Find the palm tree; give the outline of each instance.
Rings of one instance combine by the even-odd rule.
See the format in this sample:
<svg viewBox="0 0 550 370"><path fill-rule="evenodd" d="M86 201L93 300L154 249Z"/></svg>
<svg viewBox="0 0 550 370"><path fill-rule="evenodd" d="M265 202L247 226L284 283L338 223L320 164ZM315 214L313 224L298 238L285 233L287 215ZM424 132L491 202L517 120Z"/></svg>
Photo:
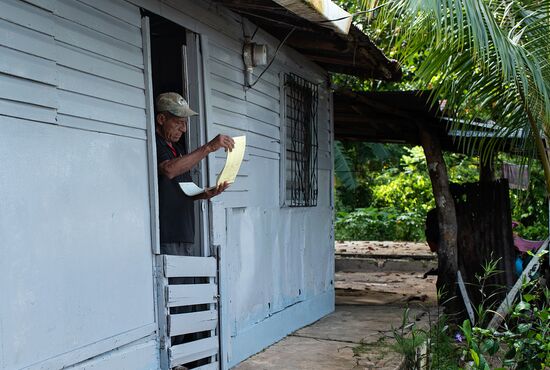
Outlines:
<svg viewBox="0 0 550 370"><path fill-rule="evenodd" d="M487 158L503 144L497 137L516 138L523 145L525 152L536 151L544 169L548 193L550 193L550 167L541 136L550 132L550 0L367 0L363 0L365 6L374 11L365 13L374 20L370 29L391 33L394 47L403 61L422 54L415 74L417 79L432 91L433 104L445 101L446 114L456 117L453 124L455 129L463 129L476 119L486 119L497 123L491 128L499 134L462 143Z"/></svg>
<svg viewBox="0 0 550 370"><path fill-rule="evenodd" d="M474 140L463 140L461 144L471 151L476 151L485 161L503 145L502 137L512 138L521 143L525 153L537 153L544 169L547 191L550 195L550 165L542 137L550 132L550 0L363 0L368 18L372 20L370 30L376 30L373 36L387 32L391 33L393 48L403 62L413 59L419 63L414 75L420 84L431 90L432 103L438 105L445 101L445 115L453 117L453 129L467 131L475 121L484 120L492 123L490 129L497 134L481 136ZM436 141L420 127L421 136L427 159L431 156L430 175L435 193L439 211L441 236L438 287L446 286L450 295L454 295L455 277L457 269L456 246L456 216L448 188L445 167ZM438 175L433 168L441 169Z"/></svg>

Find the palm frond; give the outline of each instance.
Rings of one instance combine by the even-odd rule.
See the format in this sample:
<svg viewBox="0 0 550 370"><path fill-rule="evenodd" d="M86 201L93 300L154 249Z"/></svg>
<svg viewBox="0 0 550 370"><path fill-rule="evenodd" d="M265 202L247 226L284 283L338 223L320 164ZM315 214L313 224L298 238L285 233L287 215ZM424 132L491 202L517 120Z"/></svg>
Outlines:
<svg viewBox="0 0 550 370"><path fill-rule="evenodd" d="M394 44L399 46L402 62L418 53L424 53L425 57L416 72L416 76L427 88L431 88L431 98L434 104L446 99L446 114L453 117L453 129L465 131L478 119L496 121L492 135L481 136L475 140L456 139L469 150L487 155L501 148L502 137L506 137L521 145L525 151L532 151L540 142L540 132L550 132L550 0L421 0L387 0L374 17L374 27L389 26ZM531 140L518 136L519 133L533 135ZM550 186L550 166L548 166L547 178ZM365 0L365 5L369 7L369 1Z"/></svg>
<svg viewBox="0 0 550 370"><path fill-rule="evenodd" d="M345 188L349 190L353 190L357 187L357 183L354 172L351 169L350 160L345 153L342 143L338 141L335 141L334 150L334 168L335 174L337 178Z"/></svg>

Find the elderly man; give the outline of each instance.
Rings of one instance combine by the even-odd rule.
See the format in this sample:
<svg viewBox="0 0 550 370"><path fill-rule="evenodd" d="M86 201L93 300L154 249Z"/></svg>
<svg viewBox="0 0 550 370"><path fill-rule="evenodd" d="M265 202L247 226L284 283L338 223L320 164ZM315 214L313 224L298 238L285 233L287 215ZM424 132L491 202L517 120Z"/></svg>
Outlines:
<svg viewBox="0 0 550 370"><path fill-rule="evenodd" d="M235 144L231 137L224 135L219 135L206 144L189 153L179 141L182 136L187 130L188 118L198 114L190 109L186 101L178 93L170 92L161 94L156 98L156 139L158 171L159 210L161 254L193 255L192 248L194 240L194 206L193 201L199 199L209 199L221 193L228 187L227 183L221 184L216 188L194 197L189 197L185 195L178 185L179 182L191 182L190 169L196 165L209 154L221 148L232 150Z"/></svg>

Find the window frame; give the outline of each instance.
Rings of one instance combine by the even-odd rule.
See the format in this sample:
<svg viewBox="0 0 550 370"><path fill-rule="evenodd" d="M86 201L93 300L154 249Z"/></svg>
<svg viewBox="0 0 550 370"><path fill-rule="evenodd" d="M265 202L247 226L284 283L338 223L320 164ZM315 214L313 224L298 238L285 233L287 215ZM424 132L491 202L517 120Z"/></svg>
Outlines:
<svg viewBox="0 0 550 370"><path fill-rule="evenodd" d="M307 208L318 206L319 188L319 137L318 130L319 108L319 85L301 76L291 72L282 72L279 74L280 86L280 151L280 207L291 208ZM300 196L296 199L287 196L288 190L288 185L287 168L289 160L287 157L288 146L293 142L286 137L290 126L288 114L288 100L289 94L287 90L291 88L287 82L291 78L296 79L298 86L307 87L311 88L312 94L312 102L310 106L311 112L311 124L309 128L311 137L309 160L314 163L308 166L308 171L307 176L311 181L309 185L309 196L304 196L304 189L301 190Z"/></svg>

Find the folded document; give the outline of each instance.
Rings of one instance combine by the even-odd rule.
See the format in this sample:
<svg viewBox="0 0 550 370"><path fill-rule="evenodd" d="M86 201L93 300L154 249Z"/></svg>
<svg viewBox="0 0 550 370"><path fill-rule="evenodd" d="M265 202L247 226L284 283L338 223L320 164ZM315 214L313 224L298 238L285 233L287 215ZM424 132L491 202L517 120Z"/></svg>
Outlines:
<svg viewBox="0 0 550 370"><path fill-rule="evenodd" d="M246 146L246 136L239 136L237 137L233 137L235 145L232 151L228 151L226 161L223 169L218 176L216 183L216 186L208 188L201 188L192 182L183 182L179 184L184 193L188 196L195 196L214 188L225 182L230 184L234 182L236 178L243 160Z"/></svg>

